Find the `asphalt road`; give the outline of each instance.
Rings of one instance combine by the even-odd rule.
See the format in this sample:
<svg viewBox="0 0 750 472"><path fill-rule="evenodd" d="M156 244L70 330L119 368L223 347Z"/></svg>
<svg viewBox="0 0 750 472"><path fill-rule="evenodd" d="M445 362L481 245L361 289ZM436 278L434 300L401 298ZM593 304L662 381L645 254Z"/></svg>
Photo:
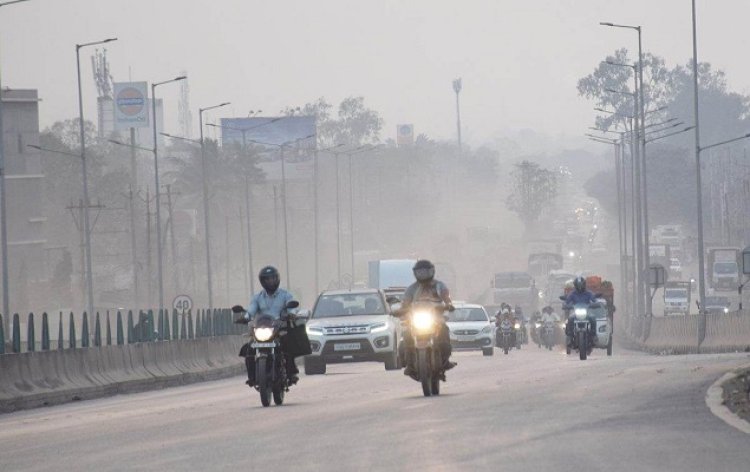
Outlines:
<svg viewBox="0 0 750 472"><path fill-rule="evenodd" d="M456 470L575 471L750 471L750 437L728 426L710 413L703 398L709 385L727 370L750 362L747 354L660 357L622 351L609 358L599 350L587 361L525 346L523 350L487 358L478 353L458 353L458 367L451 371L439 397L423 398L420 385L397 372L386 372L380 364L331 365L326 376L305 377L287 396L287 405L262 409L257 393L248 389L240 378L46 408L0 416L0 471L62 470L312 470L316 471L405 470L452 471Z"/></svg>

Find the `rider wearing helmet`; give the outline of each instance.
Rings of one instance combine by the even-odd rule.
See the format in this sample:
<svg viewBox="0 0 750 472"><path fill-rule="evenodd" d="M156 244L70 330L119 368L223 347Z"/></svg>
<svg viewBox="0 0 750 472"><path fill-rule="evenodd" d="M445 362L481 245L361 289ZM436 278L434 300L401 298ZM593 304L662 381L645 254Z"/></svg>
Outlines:
<svg viewBox="0 0 750 472"><path fill-rule="evenodd" d="M250 322L257 314L266 315L278 319L286 312L286 304L294 298L289 292L280 287L280 273L274 266L266 266L259 272L259 281L263 289L253 296L244 316L245 322ZM253 386L255 382L255 361L252 352L248 352L249 348L247 343L240 352L240 357L245 357L248 376L247 384ZM294 362L294 357L285 352L286 361L291 383L296 383L299 371Z"/></svg>
<svg viewBox="0 0 750 472"><path fill-rule="evenodd" d="M499 329L503 320L509 321L512 328L511 333L511 345L516 346L516 324L520 324L519 320L514 313L513 309L510 305L506 303L502 303L500 309L496 315L497 336L498 344L500 337L500 333Z"/></svg>
<svg viewBox="0 0 750 472"><path fill-rule="evenodd" d="M586 289L586 278L579 276L573 280L574 290L567 296L563 307L566 311L570 311L575 304L584 304L588 305L594 302L596 298L594 294ZM572 324L574 315L569 315L566 327L566 335L572 336L573 332ZM596 333L596 321L594 317L590 315L590 319L593 332Z"/></svg>
<svg viewBox="0 0 750 472"><path fill-rule="evenodd" d="M416 282L407 288L399 312L404 313L408 312L410 305L417 302L425 302L444 303L450 312L454 310L448 287L442 282L435 278L435 267L430 261L422 259L417 261L413 267L413 271ZM437 335L437 340L441 350L445 371L453 368L457 364L449 361L452 351L448 326L442 317ZM413 337L405 332L403 337L405 345L406 361L407 365L404 374L412 377L416 375L415 361Z"/></svg>
<svg viewBox="0 0 750 472"><path fill-rule="evenodd" d="M554 310L551 306L547 306L542 309L541 323L548 322L560 322L560 317L554 311Z"/></svg>

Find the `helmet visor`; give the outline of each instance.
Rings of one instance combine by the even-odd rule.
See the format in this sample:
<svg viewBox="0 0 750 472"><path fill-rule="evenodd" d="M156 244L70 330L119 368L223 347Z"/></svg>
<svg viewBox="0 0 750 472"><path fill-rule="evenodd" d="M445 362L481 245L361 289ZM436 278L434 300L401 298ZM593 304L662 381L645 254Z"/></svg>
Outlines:
<svg viewBox="0 0 750 472"><path fill-rule="evenodd" d="M414 269L414 273L415 277L418 281L423 282L431 280L434 278L435 272L434 268L418 268Z"/></svg>

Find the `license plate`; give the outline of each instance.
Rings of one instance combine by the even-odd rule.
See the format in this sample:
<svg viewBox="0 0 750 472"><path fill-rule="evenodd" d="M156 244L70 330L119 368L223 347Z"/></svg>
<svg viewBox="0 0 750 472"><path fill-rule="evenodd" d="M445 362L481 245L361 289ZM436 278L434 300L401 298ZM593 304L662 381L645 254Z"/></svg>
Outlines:
<svg viewBox="0 0 750 472"><path fill-rule="evenodd" d="M259 348L272 348L276 347L275 343L255 343L251 344L251 347L256 349Z"/></svg>
<svg viewBox="0 0 750 472"><path fill-rule="evenodd" d="M361 349L361 344L359 343L336 343L338 344L334 344L334 351L352 351Z"/></svg>
<svg viewBox="0 0 750 472"><path fill-rule="evenodd" d="M471 335L458 335L457 337L457 341L462 342L470 342L475 340L475 337Z"/></svg>

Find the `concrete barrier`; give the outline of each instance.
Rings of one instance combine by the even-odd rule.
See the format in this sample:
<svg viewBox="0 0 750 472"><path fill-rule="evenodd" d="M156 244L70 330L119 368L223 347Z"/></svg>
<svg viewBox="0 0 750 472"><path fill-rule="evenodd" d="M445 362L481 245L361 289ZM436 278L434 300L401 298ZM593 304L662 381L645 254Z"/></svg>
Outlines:
<svg viewBox="0 0 750 472"><path fill-rule="evenodd" d="M706 321L706 337L704 341L701 345L701 352L720 352L743 351L750 350L750 316L746 313L730 313L732 314L714 315L708 315Z"/></svg>
<svg viewBox="0 0 750 472"><path fill-rule="evenodd" d="M155 389L236 375L244 372L244 366L237 354L243 340L239 335L191 340L94 347L72 350L33 352L0 356L0 413L116 394Z"/></svg>

